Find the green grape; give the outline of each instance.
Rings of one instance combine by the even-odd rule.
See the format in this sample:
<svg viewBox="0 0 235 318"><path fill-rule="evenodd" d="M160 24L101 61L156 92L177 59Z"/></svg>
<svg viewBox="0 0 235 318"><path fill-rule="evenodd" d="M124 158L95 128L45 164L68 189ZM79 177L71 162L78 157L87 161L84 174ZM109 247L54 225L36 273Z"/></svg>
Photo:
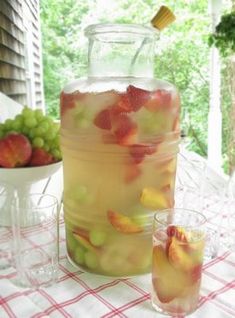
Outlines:
<svg viewBox="0 0 235 318"><path fill-rule="evenodd" d="M16 131L19 131L20 133L22 125L21 121L15 119L12 124L12 129Z"/></svg>
<svg viewBox="0 0 235 318"><path fill-rule="evenodd" d="M39 137L36 137L34 138L32 143L34 147L41 148L44 146L44 140L43 139Z"/></svg>
<svg viewBox="0 0 235 318"><path fill-rule="evenodd" d="M66 243L69 250L74 251L78 245L77 242L77 241L74 237L72 231L70 229L66 229Z"/></svg>
<svg viewBox="0 0 235 318"><path fill-rule="evenodd" d="M46 134L48 129L49 129L49 125L47 121L46 120L42 120L44 121L40 122L40 129L41 127L44 131L44 134Z"/></svg>
<svg viewBox="0 0 235 318"><path fill-rule="evenodd" d="M34 114L38 121L39 119L39 121L44 118L44 115L41 109L36 109L34 112Z"/></svg>
<svg viewBox="0 0 235 318"><path fill-rule="evenodd" d="M95 246L102 246L105 242L107 235L104 231L96 229L94 229L90 231L89 236L90 242Z"/></svg>
<svg viewBox="0 0 235 318"><path fill-rule="evenodd" d="M59 148L60 144L60 138L58 134L57 134L53 140L54 146L54 147Z"/></svg>
<svg viewBox="0 0 235 318"><path fill-rule="evenodd" d="M85 254L85 263L88 268L93 269L97 268L98 266L98 261L97 256L93 253L89 251L88 250Z"/></svg>
<svg viewBox="0 0 235 318"><path fill-rule="evenodd" d="M45 139L47 144L50 148L51 150L55 148L54 145L53 140L47 140L45 136L44 135L44 139Z"/></svg>
<svg viewBox="0 0 235 318"><path fill-rule="evenodd" d="M88 119L83 117L78 117L80 118L76 118L76 127L79 128L88 128L90 124L90 123Z"/></svg>
<svg viewBox="0 0 235 318"><path fill-rule="evenodd" d="M11 130L12 128L13 120L11 119L7 119L4 124L5 124L5 129L7 130Z"/></svg>
<svg viewBox="0 0 235 318"><path fill-rule="evenodd" d="M85 253L83 248L78 246L78 248L77 246L74 252L74 259L76 263L80 264L84 264L85 258Z"/></svg>
<svg viewBox="0 0 235 318"><path fill-rule="evenodd" d="M39 137L43 136L43 135L45 131L46 130L42 127L41 126L34 128L34 133L35 137Z"/></svg>
<svg viewBox="0 0 235 318"><path fill-rule="evenodd" d="M33 139L35 137L35 133L34 129L30 129L32 130L29 130L28 135L30 138L31 139Z"/></svg>
<svg viewBox="0 0 235 318"><path fill-rule="evenodd" d="M53 119L47 116L45 116L47 123L48 121L49 126L53 126L54 122Z"/></svg>
<svg viewBox="0 0 235 318"><path fill-rule="evenodd" d="M54 149L56 148L52 149L51 153L55 159L60 160L61 160L61 153L59 149Z"/></svg>
<svg viewBox="0 0 235 318"><path fill-rule="evenodd" d="M44 144L43 149L48 152L50 151L50 148L48 144Z"/></svg>
<svg viewBox="0 0 235 318"><path fill-rule="evenodd" d="M22 127L21 133L25 134L23 135L29 136L30 129L28 127L24 126L23 125L23 129Z"/></svg>
<svg viewBox="0 0 235 318"><path fill-rule="evenodd" d="M54 127L50 127L47 132L45 136L45 139L50 141L54 139L56 135L56 133L53 128Z"/></svg>
<svg viewBox="0 0 235 318"><path fill-rule="evenodd" d="M73 192L73 197L80 202L84 202L86 195L87 197L88 192L87 187L82 185L77 185Z"/></svg>
<svg viewBox="0 0 235 318"><path fill-rule="evenodd" d="M33 111L33 110L27 107L26 107L22 110L22 114L24 118L28 118L29 117L34 116Z"/></svg>
<svg viewBox="0 0 235 318"><path fill-rule="evenodd" d="M23 122L23 120L24 118L22 114L19 114L15 116L15 120L20 121L22 124Z"/></svg>
<svg viewBox="0 0 235 318"><path fill-rule="evenodd" d="M37 121L36 118L35 118L31 116L26 118L25 117L24 124L25 126L29 128L32 128L36 126L37 125Z"/></svg>

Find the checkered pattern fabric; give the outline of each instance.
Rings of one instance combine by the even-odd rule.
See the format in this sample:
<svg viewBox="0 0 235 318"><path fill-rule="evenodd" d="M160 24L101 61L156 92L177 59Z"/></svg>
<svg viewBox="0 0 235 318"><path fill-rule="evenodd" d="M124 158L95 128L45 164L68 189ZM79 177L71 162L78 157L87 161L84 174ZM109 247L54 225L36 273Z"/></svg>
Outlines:
<svg viewBox="0 0 235 318"><path fill-rule="evenodd" d="M24 289L17 286L14 282L16 275L14 268L0 270L0 318L39 318L50 317L60 318L64 317L69 318L107 318L118 317L123 318L127 317L136 318L151 318L159 316L152 308L150 300L151 280L150 274L126 279L110 278L93 275L74 268L67 260L65 253L64 224L62 219L60 225L60 273L58 282L51 287L34 290ZM203 269L203 277L200 298L197 311L189 316L193 318L206 317L220 318L235 317L235 253L223 252L217 257L205 263ZM211 212L210 217L213 222L217 216Z"/></svg>

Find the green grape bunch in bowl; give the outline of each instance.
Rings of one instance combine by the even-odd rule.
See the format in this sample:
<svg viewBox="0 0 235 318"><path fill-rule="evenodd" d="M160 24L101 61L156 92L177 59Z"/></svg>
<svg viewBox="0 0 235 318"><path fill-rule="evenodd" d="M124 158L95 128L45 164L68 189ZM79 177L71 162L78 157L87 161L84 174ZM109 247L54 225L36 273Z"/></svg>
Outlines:
<svg viewBox="0 0 235 318"><path fill-rule="evenodd" d="M28 107L24 107L22 111L12 119L8 119L4 122L0 124L0 168L38 167L53 164L61 161L61 156L59 136L60 123L54 122L52 118L46 115L39 109L33 110Z"/></svg>

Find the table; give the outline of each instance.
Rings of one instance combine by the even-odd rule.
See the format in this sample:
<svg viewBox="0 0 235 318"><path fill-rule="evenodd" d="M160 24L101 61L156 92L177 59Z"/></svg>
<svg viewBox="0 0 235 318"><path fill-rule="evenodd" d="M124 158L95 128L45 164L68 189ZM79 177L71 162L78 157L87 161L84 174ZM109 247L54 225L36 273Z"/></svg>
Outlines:
<svg viewBox="0 0 235 318"><path fill-rule="evenodd" d="M151 289L151 278L150 274L124 279L103 277L87 273L73 267L66 258L64 224L62 214L60 220L60 271L58 283L53 286L36 290L32 290L20 288L14 284L15 272L14 268L0 271L0 318L32 318L53 317L58 318L62 317L73 318L110 318L115 317L146 318L161 317L161 315L155 312L151 306L149 293ZM235 317L235 253L231 253L227 251L221 251L218 256L204 263L202 283L199 302L197 311L189 316L193 318L220 318ZM61 184L62 171L58 171L50 180L45 180L39 185L49 193L58 195L58 184ZM213 224L218 222L218 216L211 208L209 221ZM216 186L218 186L220 179L215 178Z"/></svg>

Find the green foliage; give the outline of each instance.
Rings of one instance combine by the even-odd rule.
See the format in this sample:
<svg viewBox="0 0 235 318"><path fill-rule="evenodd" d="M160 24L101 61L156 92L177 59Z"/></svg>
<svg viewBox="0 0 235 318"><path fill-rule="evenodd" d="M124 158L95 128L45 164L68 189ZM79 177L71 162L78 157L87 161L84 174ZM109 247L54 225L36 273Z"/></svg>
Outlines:
<svg viewBox="0 0 235 318"><path fill-rule="evenodd" d="M208 40L209 42L209 46L213 46L213 45L217 48L218 48L222 56L227 56L235 52L235 11L232 11L232 12L222 15L220 23L216 26L215 33L214 33L210 35Z"/></svg>
<svg viewBox="0 0 235 318"><path fill-rule="evenodd" d="M58 118L59 114L59 94L65 84L76 78L86 75L87 57L87 42L83 34L83 30L88 24L106 22L115 23L135 23L148 25L160 5L153 0L98 0L75 0L40 0L41 11L43 42L44 82L47 109L48 113ZM207 148L207 123L209 104L209 57L208 36L211 18L208 13L208 0L192 0L188 1L182 0L165 0L164 4L172 9L177 18L173 24L163 31L156 47L155 73L156 77L172 82L179 88L182 101L181 124L184 130L190 137L190 149L206 156Z"/></svg>

